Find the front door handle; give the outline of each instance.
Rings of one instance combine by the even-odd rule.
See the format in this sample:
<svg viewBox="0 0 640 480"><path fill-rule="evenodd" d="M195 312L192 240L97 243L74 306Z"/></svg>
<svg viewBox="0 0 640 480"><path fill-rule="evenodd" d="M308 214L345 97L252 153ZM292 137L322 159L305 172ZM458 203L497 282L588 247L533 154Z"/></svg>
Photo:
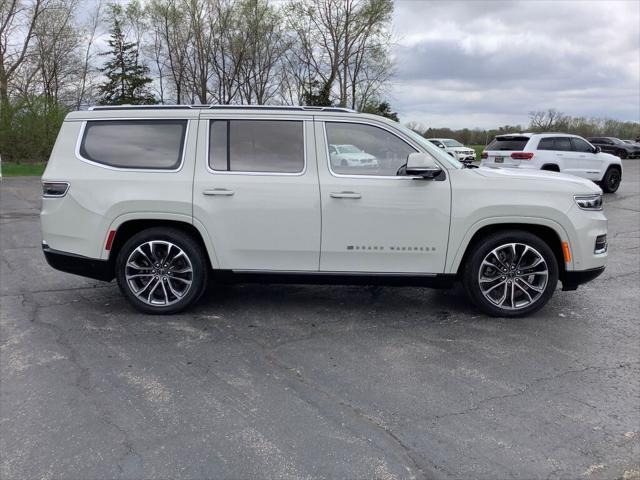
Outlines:
<svg viewBox="0 0 640 480"><path fill-rule="evenodd" d="M230 196L234 195L235 191L222 188L215 188L213 189L209 189L202 191L203 195L212 196Z"/></svg>
<svg viewBox="0 0 640 480"><path fill-rule="evenodd" d="M331 192L330 195L331 198L342 198L355 199L359 199L362 197L360 193L349 191L345 191L341 192Z"/></svg>

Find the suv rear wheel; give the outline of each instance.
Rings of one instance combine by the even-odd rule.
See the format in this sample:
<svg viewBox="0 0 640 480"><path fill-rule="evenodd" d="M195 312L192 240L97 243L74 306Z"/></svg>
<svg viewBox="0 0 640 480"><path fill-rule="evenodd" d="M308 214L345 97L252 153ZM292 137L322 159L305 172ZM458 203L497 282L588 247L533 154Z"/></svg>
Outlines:
<svg viewBox="0 0 640 480"><path fill-rule="evenodd" d="M617 191L620 185L621 181L621 174L620 170L614 167L610 167L606 172L600 184L602 189L605 193L613 193Z"/></svg>
<svg viewBox="0 0 640 480"><path fill-rule="evenodd" d="M536 311L543 307L555 291L558 279L558 266L556 258L550 247L540 238L528 232L514 230L490 235L476 245L465 266L463 281L466 292L474 303L483 311L491 316L516 317L527 315Z"/></svg>
<svg viewBox="0 0 640 480"><path fill-rule="evenodd" d="M134 307L144 313L161 314L171 314L183 310L197 301L204 291L208 275L208 268L206 258L200 246L190 236L179 230L168 228L152 228L138 233L130 238L123 246L118 255L116 262L116 277L120 289Z"/></svg>

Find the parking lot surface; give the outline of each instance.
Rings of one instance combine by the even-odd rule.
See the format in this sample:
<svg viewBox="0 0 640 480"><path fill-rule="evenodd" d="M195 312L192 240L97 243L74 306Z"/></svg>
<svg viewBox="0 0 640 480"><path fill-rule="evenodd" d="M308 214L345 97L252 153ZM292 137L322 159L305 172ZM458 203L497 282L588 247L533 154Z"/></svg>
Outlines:
<svg viewBox="0 0 640 480"><path fill-rule="evenodd" d="M604 197L609 224L610 265L600 278L574 292L558 292L541 312L524 319L496 319L480 315L459 290L441 291L416 288L345 287L258 285L212 287L193 311L170 317L145 316L132 311L115 286L54 271L46 265L40 247L38 178L5 178L0 188L0 292L1 298L0 477L4 479L201 478L525 478L639 478L640 464L640 161L625 161L625 177L618 193Z"/></svg>

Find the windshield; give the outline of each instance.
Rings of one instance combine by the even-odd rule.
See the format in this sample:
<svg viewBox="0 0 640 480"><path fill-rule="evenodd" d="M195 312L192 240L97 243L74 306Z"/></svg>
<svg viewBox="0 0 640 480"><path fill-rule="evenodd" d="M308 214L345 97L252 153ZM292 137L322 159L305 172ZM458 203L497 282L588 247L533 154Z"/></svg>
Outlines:
<svg viewBox="0 0 640 480"><path fill-rule="evenodd" d="M447 139L442 141L447 147L463 147L464 145L459 142L455 140L449 139Z"/></svg>
<svg viewBox="0 0 640 480"><path fill-rule="evenodd" d="M362 151L356 147L352 145L339 145L341 146L337 146L337 150L341 153L359 153Z"/></svg>
<svg viewBox="0 0 640 480"><path fill-rule="evenodd" d="M415 141L429 153L440 161L449 165L455 168L461 169L464 168L463 164L450 155L439 148L422 136L408 128L398 124L395 126Z"/></svg>

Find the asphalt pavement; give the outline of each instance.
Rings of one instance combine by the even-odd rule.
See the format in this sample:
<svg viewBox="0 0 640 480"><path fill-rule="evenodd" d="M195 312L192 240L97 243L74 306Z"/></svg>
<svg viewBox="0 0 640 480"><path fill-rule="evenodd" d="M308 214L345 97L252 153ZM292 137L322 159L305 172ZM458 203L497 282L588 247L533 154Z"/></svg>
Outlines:
<svg viewBox="0 0 640 480"><path fill-rule="evenodd" d="M603 276L573 292L558 292L541 312L524 319L495 319L477 313L460 290L442 291L414 288L256 285L213 287L192 311L171 317L144 316L133 311L114 285L53 271L42 258L39 222L39 178L4 178L0 188L0 479L374 478L387 479L422 478L538 479L543 478L618 479L640 477L640 161L626 161L624 180L618 193L605 196L605 210L609 220L610 262Z"/></svg>

